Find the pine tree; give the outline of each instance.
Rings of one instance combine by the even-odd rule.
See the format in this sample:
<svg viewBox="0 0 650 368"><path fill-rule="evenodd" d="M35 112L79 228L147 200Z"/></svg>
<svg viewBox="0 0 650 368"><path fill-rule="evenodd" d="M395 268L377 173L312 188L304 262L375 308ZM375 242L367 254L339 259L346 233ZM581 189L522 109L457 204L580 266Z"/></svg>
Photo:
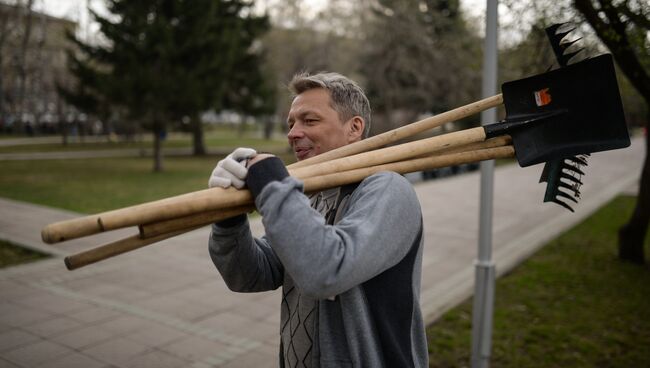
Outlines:
<svg viewBox="0 0 650 368"><path fill-rule="evenodd" d="M266 89L252 85L240 75L250 75L252 79L262 79L260 68L260 50L254 47L255 41L270 27L266 16L252 15L252 2L240 0L144 0L138 1L110 0L107 7L111 15L105 17L93 14L100 27L100 31L105 41L100 45L90 45L72 37L81 52L77 55L71 55L70 70L78 79L78 88L65 93L71 102L79 101L78 108L95 110L102 104L126 111L129 118L139 122L154 134L154 171L161 171L163 167L161 149L162 139L171 122L187 116L192 119L195 155L205 153L202 127L198 117L200 112L210 109L237 108L236 97L244 84L247 94L263 99L272 97ZM241 71L243 63L247 70Z"/></svg>

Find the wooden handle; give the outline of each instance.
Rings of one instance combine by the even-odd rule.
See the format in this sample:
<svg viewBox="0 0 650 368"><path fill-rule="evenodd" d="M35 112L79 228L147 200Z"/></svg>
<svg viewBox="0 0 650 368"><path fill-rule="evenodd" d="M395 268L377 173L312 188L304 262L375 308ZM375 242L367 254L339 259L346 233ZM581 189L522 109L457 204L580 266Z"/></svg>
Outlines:
<svg viewBox="0 0 650 368"><path fill-rule="evenodd" d="M475 151L454 153L443 155L437 155L368 167L356 169L344 172L330 174L308 178L304 180L304 185L305 191L317 191L348 184L358 182L369 176L381 171L393 171L401 174L469 163L493 159L514 157L514 149L511 145L502 147L490 148Z"/></svg>
<svg viewBox="0 0 650 368"><path fill-rule="evenodd" d="M140 235L141 238L148 238L162 234L194 226L206 225L234 216L252 211L255 206L251 205L204 212L178 218L173 218L168 220L139 225ZM502 136L481 142L445 149L444 154L448 154L481 150L509 145L512 141L509 136ZM436 163L430 160L426 162L437 165L449 163L454 164L450 159L441 158L441 160ZM476 155L466 159L465 156L454 156L465 160L469 159L471 160L481 158ZM418 158L432 158L431 154ZM442 151L432 155L443 155Z"/></svg>
<svg viewBox="0 0 650 368"><path fill-rule="evenodd" d="M309 178L304 180L305 192L312 192L361 181L366 177L381 171L393 171L404 174L406 173L481 161L490 159L514 157L514 147L508 146L493 147L466 152L459 152L442 155L435 155L398 162L374 166ZM225 212L212 211L191 217L173 220L158 224L155 228L160 233L155 235L151 232L147 233L154 236L143 239L138 235L127 238L66 257L65 262L67 269L72 270L167 239L199 228L239 213L245 213L250 207L243 206L228 210L228 217ZM167 228L171 232L161 233L162 228ZM189 225L189 228L182 228Z"/></svg>
<svg viewBox="0 0 650 368"><path fill-rule="evenodd" d="M231 189L212 188L156 201L51 224L42 229L41 236L43 241L50 244L95 234L102 232L140 224L146 222L155 222L215 209L237 206L251 200L250 192ZM294 164L289 166L291 170L366 151L386 145L444 124L478 113L489 108L495 107L503 103L503 96L499 94L437 115L340 148ZM348 164L348 168L356 167Z"/></svg>
<svg viewBox="0 0 650 368"><path fill-rule="evenodd" d="M290 170L291 175L300 178L306 178L365 167L379 165L391 162L401 161L426 154L434 153L441 150L484 141L486 137L484 128L478 127L446 134L376 150L362 153L300 168Z"/></svg>
<svg viewBox="0 0 650 368"><path fill-rule="evenodd" d="M252 196L248 190L238 190L234 188L211 188L164 199L102 213L59 222L47 225L41 232L42 240L47 243L54 243L126 227L138 225L144 223L154 222L222 208L235 207L252 201Z"/></svg>
<svg viewBox="0 0 650 368"><path fill-rule="evenodd" d="M503 97L501 93L439 114L392 130L334 150L323 153L319 155L293 164L288 167L291 169L295 169L352 155L376 149L393 143L445 124L449 122L456 121L483 111L503 104Z"/></svg>
<svg viewBox="0 0 650 368"><path fill-rule="evenodd" d="M489 148L501 147L504 146L511 145L512 141L511 136L507 135L497 137L488 139L484 141L446 148L434 153L433 155L439 155L455 153L464 152L474 151ZM426 157L431 156L431 154L426 154L421 157Z"/></svg>
<svg viewBox="0 0 650 368"><path fill-rule="evenodd" d="M167 220L140 225L139 226L140 238L144 239L154 237L159 235L197 226L203 226L232 217L250 212L255 209L254 205L250 204L248 205L235 207L198 213L178 218L174 218Z"/></svg>
<svg viewBox="0 0 650 368"><path fill-rule="evenodd" d="M139 234L110 243L63 258L68 270L74 270L84 266L98 262L127 252L152 244L196 229L200 227L188 228L173 232L163 234L153 237L145 239L141 239Z"/></svg>
<svg viewBox="0 0 650 368"><path fill-rule="evenodd" d="M116 229L148 223L161 221L193 214L243 205L252 202L252 196L248 190L238 190L234 188L211 188L138 205L55 223L46 226L41 233L43 241L47 243L54 243ZM401 160L450 147L485 140L484 128L478 127L421 140L339 159L331 162L326 162L294 170L293 175L301 179L309 177Z"/></svg>

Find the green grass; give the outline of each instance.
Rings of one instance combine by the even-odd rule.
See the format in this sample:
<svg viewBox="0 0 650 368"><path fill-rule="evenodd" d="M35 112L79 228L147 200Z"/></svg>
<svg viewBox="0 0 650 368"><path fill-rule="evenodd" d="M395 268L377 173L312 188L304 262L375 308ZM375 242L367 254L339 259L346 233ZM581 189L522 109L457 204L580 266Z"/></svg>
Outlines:
<svg viewBox="0 0 650 368"><path fill-rule="evenodd" d="M216 164L221 157L167 157L164 161L164 173L152 173L153 158L116 158L92 159L8 161L0 161L0 196L84 213L95 213L181 194L206 188L209 175ZM293 162L290 153L280 156L286 163Z"/></svg>
<svg viewBox="0 0 650 368"><path fill-rule="evenodd" d="M12 161L0 162L3 174L0 178L0 196L85 213L93 213L126 206L205 188L212 168L217 162L217 158L168 158L164 160L165 171L161 173L152 173L152 158L111 158L107 159L42 160L34 161Z"/></svg>
<svg viewBox="0 0 650 368"><path fill-rule="evenodd" d="M159 199L206 188L209 175L221 156L193 157L164 157L164 173L152 173L153 161L151 157L13 161L0 161L0 196L85 213L94 213ZM227 152L237 147L248 146L264 152L272 152L280 156L287 164L294 161L285 139L266 140L259 138L259 132L244 132L240 135L237 130L226 127L215 127L205 132L205 142L208 149L219 149ZM150 141L136 142L120 142L72 143L67 146L59 144L41 144L0 147L0 153L17 152L51 152L133 148L153 148L150 135L143 135ZM164 147L191 147L191 134L174 133L164 142Z"/></svg>
<svg viewBox="0 0 650 368"><path fill-rule="evenodd" d="M27 144L21 145L0 147L0 153L22 153L45 152L63 152L86 151L121 149L150 149L153 143L147 142L110 142L106 141L92 142L78 142L70 142L66 145L59 143ZM166 147L176 147L176 143L164 146Z"/></svg>
<svg viewBox="0 0 650 368"><path fill-rule="evenodd" d="M31 262L49 257L49 256L42 253L23 248L10 243L5 241L0 240L0 268L11 266L24 263Z"/></svg>
<svg viewBox="0 0 650 368"><path fill-rule="evenodd" d="M582 223L550 243L508 275L498 280L496 290L492 358L491 367L650 367L650 269L622 262L616 259L617 230L632 212L635 197L618 197ZM469 365L470 358L471 314L472 305L470 300L446 314L427 329L431 367L460 367ZM645 241L647 250L650 241Z"/></svg>
<svg viewBox="0 0 650 368"><path fill-rule="evenodd" d="M132 149L153 149L151 134L143 134L141 138L131 141L125 141L119 137L114 141L103 140L95 141L96 138L89 138L82 142L79 138L69 138L68 144L56 143L28 144L9 146L0 146L0 153L60 152L95 150ZM260 138L258 132L245 132L240 136L236 130L217 129L205 132L205 144L208 149L229 150L238 147L254 147L261 151L277 151L288 150L288 145L286 139L275 139L267 140ZM192 144L192 138L190 134L175 133L163 142L163 148L190 148Z"/></svg>

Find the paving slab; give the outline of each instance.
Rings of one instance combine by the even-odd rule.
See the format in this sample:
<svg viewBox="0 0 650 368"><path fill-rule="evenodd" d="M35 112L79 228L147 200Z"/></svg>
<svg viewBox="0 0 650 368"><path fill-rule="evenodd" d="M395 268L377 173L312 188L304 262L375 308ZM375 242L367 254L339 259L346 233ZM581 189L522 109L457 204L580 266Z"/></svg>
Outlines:
<svg viewBox="0 0 650 368"><path fill-rule="evenodd" d="M280 292L276 291L262 293L240 294L229 291L211 262L207 252L208 227L204 228L71 272L64 268L63 256L134 234L136 229L127 229L50 246L40 242L40 229L48 223L79 216L75 213L0 198L0 238L51 253L50 259L0 270L0 366L17 367L54 366L79 367L276 367L279 336ZM493 254L499 276L510 270L556 236L577 223L618 194L637 184L644 153L643 140L636 138L629 149L594 154L589 160L581 200L573 214L554 204L541 204L545 187L538 183L541 165L522 169L513 164L497 167L495 175ZM472 294L478 229L479 174L475 172L459 176L414 184L423 209L425 232L421 305L428 324ZM252 220L253 233L260 235L263 231L260 219Z"/></svg>

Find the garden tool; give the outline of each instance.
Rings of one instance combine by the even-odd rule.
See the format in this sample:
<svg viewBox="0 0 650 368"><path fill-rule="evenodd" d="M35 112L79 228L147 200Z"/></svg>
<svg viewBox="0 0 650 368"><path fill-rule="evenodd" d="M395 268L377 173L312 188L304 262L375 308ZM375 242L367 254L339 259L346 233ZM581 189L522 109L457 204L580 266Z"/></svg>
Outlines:
<svg viewBox="0 0 650 368"><path fill-rule="evenodd" d="M507 116L501 122L353 155L326 162L299 167L292 166L290 172L305 181L305 189L319 190L361 180L379 170L393 170L404 173L423 170L429 168L454 165L460 162L475 162L486 159L516 156L522 167L558 158L629 146L629 138L623 117L611 56L604 55L568 67L502 85L503 95L494 96L488 105L504 98ZM50 225L41 233L45 242L55 242L123 227L148 224L176 218L188 221L190 216L212 211L225 211L230 208L250 204L252 198L247 190L214 188ZM512 136L514 147L508 145L494 148L482 148L475 151L448 153L450 149L459 150L462 145L476 144L492 137ZM189 220L187 229L194 228L195 222ZM165 232L154 237L165 239ZM111 254L111 249L104 249L104 254Z"/></svg>
<svg viewBox="0 0 650 368"><path fill-rule="evenodd" d="M506 112L506 119L498 124L485 125L486 137L490 138L504 133L512 135L517 159L522 167L555 159L626 147L631 145L624 116L611 55L606 54L539 75L512 82L505 83L502 87Z"/></svg>
<svg viewBox="0 0 650 368"><path fill-rule="evenodd" d="M298 168L290 168L291 174L301 179L405 160L460 145L483 141L488 138L508 134L512 136L517 159L522 167L556 158L628 146L629 140L622 112L611 56L604 55L571 66L517 81L505 83L502 88L507 115L502 122L442 135ZM247 191L213 188L175 197L49 225L41 232L45 242L52 243L115 229L170 219L207 211L243 205L252 199Z"/></svg>
<svg viewBox="0 0 650 368"><path fill-rule="evenodd" d="M565 157L612 149L627 147L630 143L619 94L611 55L606 54L563 68L516 81L504 83L502 87L506 118L500 122L450 133L386 148L357 154L306 167L301 167L291 171L292 175L306 177L402 160L464 144L468 144L503 135L512 135L517 160L522 167Z"/></svg>
<svg viewBox="0 0 650 368"><path fill-rule="evenodd" d="M52 244L116 229L175 218L202 212L221 209L237 205L223 199L231 194L238 196L232 189L213 188L182 195L97 214L50 224L41 230L42 240L46 243ZM498 106L503 103L502 95L498 94L442 113L351 144L293 164L288 166L289 171L295 168L308 166L378 148L460 119L476 114L484 110ZM193 206L187 206L183 209L174 208L169 210L167 205L170 200L177 202L195 203ZM235 202L243 199L235 198ZM220 199L211 200L217 197Z"/></svg>
<svg viewBox="0 0 650 368"><path fill-rule="evenodd" d="M577 203L580 196L580 189L582 185L583 167L587 167L587 158L589 154L574 156L552 160L546 162L539 182L546 182L547 185L544 198L544 202L553 202L562 206L572 212L574 212L573 208L565 201L568 200ZM563 23L561 24L555 24L545 29L549 41L557 61L560 67L565 67L571 63L577 61L577 56L583 51L583 47L578 49L572 46L582 38L578 38L571 41L566 40L565 37L575 30L575 27L571 27L569 23Z"/></svg>

